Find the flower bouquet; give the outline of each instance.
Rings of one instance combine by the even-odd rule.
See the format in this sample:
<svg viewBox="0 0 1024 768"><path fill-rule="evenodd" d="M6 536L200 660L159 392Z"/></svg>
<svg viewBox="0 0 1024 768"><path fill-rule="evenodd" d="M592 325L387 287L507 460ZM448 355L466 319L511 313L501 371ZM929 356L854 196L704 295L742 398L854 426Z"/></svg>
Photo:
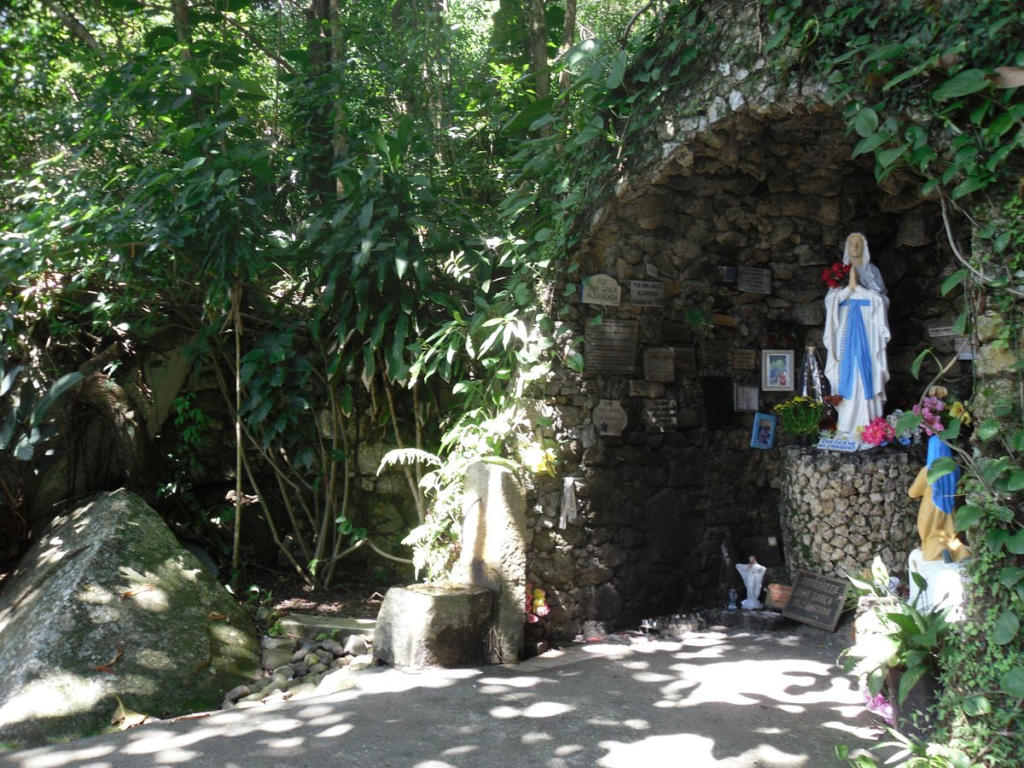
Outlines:
<svg viewBox="0 0 1024 768"><path fill-rule="evenodd" d="M840 262L836 262L822 270L821 277L823 282L829 288L837 288L846 283L849 277L851 266Z"/></svg>
<svg viewBox="0 0 1024 768"><path fill-rule="evenodd" d="M798 396L773 407L779 419L781 427L787 434L795 436L818 434L819 429L819 423L825 414L825 404L813 398L804 396Z"/></svg>
<svg viewBox="0 0 1024 768"><path fill-rule="evenodd" d="M861 429L861 436L864 443L874 446L884 446L891 442L895 439L895 431L893 426L883 417L876 417Z"/></svg>

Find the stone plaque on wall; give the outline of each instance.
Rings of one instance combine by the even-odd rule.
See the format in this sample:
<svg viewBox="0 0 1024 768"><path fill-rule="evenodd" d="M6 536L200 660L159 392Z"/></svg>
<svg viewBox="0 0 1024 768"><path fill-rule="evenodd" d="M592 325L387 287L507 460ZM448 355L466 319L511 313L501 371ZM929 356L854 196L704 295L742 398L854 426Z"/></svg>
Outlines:
<svg viewBox="0 0 1024 768"><path fill-rule="evenodd" d="M644 378L649 381L658 382L675 382L675 368L673 354L671 348L652 348L645 350L643 359L644 373Z"/></svg>
<svg viewBox="0 0 1024 768"><path fill-rule="evenodd" d="M729 365L730 359L730 348L728 344L719 340L710 340L708 339L701 342L701 350L702 366L705 371L710 368L715 369L726 369Z"/></svg>
<svg viewBox="0 0 1024 768"><path fill-rule="evenodd" d="M734 370L755 370L757 366L757 354L755 350L751 349L734 349L732 352L732 366Z"/></svg>
<svg viewBox="0 0 1024 768"><path fill-rule="evenodd" d="M605 274L595 274L583 280L581 291L581 302L585 304L594 304L606 306L619 306L621 302L621 287L613 277Z"/></svg>
<svg viewBox="0 0 1024 768"><path fill-rule="evenodd" d="M630 301L633 306L663 306L665 302L665 296L664 283L656 281L630 280Z"/></svg>
<svg viewBox="0 0 1024 768"><path fill-rule="evenodd" d="M694 345L672 347L675 370L675 375L677 379L682 378L694 377L697 375L696 354Z"/></svg>
<svg viewBox="0 0 1024 768"><path fill-rule="evenodd" d="M606 436L620 436L628 422L628 418L625 410L618 400L600 400L592 413L593 422L599 434Z"/></svg>
<svg viewBox="0 0 1024 768"><path fill-rule="evenodd" d="M742 266L738 268L737 287L740 291L767 294L771 294L771 271L766 269Z"/></svg>
<svg viewBox="0 0 1024 768"><path fill-rule="evenodd" d="M644 403L644 422L645 430L649 432L664 432L675 431L677 427L677 402L673 399L653 399Z"/></svg>
<svg viewBox="0 0 1024 768"><path fill-rule="evenodd" d="M630 380L629 385L629 397L658 398L664 397L665 392L665 383L636 380Z"/></svg>
<svg viewBox="0 0 1024 768"><path fill-rule="evenodd" d="M664 321L661 326L662 332L662 336L665 342L689 342L692 338L692 329L687 323L678 321Z"/></svg>
<svg viewBox="0 0 1024 768"><path fill-rule="evenodd" d="M585 332L586 351L585 360L585 372L596 374L631 374L635 372L638 329L638 321L633 319L604 318L600 324L587 326Z"/></svg>

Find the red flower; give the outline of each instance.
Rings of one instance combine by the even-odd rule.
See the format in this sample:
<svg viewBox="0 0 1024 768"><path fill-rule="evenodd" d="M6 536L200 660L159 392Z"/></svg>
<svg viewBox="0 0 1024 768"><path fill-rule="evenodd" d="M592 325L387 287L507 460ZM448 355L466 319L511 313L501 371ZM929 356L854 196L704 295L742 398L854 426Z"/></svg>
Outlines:
<svg viewBox="0 0 1024 768"><path fill-rule="evenodd" d="M836 262L822 270L821 277L822 280L828 288L837 288L846 282L850 272L851 266L840 262Z"/></svg>

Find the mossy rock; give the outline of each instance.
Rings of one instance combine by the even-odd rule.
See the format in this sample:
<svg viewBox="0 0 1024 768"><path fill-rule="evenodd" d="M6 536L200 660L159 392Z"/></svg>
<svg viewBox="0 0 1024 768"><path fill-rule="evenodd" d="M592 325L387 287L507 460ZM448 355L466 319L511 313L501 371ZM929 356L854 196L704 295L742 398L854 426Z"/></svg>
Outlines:
<svg viewBox="0 0 1024 768"><path fill-rule="evenodd" d="M251 678L258 667L257 641L250 618L190 553L184 550L158 515L141 498L123 490L98 496L70 514L56 519L25 557L0 599L0 723L0 744L27 746L65 741L110 730L110 719L118 705L115 693L130 710L161 718L218 708L224 692Z"/></svg>

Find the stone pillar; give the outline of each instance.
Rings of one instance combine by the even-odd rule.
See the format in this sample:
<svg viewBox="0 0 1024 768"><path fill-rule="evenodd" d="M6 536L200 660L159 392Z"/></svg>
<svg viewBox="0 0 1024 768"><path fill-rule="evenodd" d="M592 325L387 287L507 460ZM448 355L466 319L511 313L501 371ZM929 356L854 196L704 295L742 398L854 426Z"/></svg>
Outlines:
<svg viewBox="0 0 1024 768"><path fill-rule="evenodd" d="M874 556L879 555L890 571L906 575L909 553L920 544L916 529L918 502L909 497L908 490L925 460L923 446L901 447L890 446L856 453L837 453L792 447L783 449L780 517L787 567L792 575L798 570L807 570L840 578L870 569Z"/></svg>
<svg viewBox="0 0 1024 768"><path fill-rule="evenodd" d="M525 616L526 555L525 536L525 499L517 481L509 470L492 464L476 461L467 468L464 484L463 519L461 541L462 545L457 576L458 581L491 589L495 592L494 615L489 644L489 659L492 664L517 663L522 651Z"/></svg>

